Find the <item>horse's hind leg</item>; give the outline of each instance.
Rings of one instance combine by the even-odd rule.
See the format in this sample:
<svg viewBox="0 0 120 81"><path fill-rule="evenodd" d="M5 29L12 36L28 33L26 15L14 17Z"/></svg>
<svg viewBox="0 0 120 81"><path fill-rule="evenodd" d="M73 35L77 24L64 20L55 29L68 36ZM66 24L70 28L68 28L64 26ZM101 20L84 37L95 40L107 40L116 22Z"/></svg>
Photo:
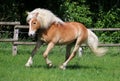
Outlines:
<svg viewBox="0 0 120 81"><path fill-rule="evenodd" d="M59 67L64 70L65 70L68 63L73 57L74 59L74 55L75 57L77 50L78 52L79 47L81 44L81 38L77 39L75 46L71 54L67 60Z"/></svg>
<svg viewBox="0 0 120 81"><path fill-rule="evenodd" d="M68 44L66 47L66 51L65 62L69 57L71 52L72 44Z"/></svg>
<svg viewBox="0 0 120 81"><path fill-rule="evenodd" d="M37 41L36 45L31 54L31 55L28 60L26 64L25 65L26 67L30 67L32 65L33 61L32 60L37 51L40 47L42 43L41 41Z"/></svg>

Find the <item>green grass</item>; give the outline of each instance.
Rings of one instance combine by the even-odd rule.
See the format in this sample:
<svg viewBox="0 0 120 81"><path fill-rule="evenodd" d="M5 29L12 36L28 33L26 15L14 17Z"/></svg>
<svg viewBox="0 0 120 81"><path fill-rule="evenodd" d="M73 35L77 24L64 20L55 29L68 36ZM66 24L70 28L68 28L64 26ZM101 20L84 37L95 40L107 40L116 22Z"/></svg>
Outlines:
<svg viewBox="0 0 120 81"><path fill-rule="evenodd" d="M80 58L77 56L69 63L66 70L64 70L64 71L58 68L60 64L64 61L65 51L65 49L64 48L60 48L56 46L51 52L49 55L49 57L52 61L54 65L54 67L50 68L47 67L44 60L42 56L43 51L45 50L46 46L44 46L38 51L36 56L34 58L34 63L31 68L27 68L24 66L30 55L30 53L32 50L34 46L17 46L19 47L18 51L18 55L14 56L12 56L12 52L11 51L12 45L8 43L0 43L0 81L120 81L120 47L109 48L109 50L107 54L105 56L101 57L97 57L90 52L90 50L85 48L84 51L84 55Z"/></svg>

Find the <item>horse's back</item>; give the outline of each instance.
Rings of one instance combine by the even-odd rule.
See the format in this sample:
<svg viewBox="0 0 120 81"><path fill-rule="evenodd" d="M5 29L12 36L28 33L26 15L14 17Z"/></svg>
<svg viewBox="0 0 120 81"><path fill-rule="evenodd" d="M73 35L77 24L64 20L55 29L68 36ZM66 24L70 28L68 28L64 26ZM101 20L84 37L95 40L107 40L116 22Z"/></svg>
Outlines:
<svg viewBox="0 0 120 81"><path fill-rule="evenodd" d="M83 42L85 38L86 40L87 36L87 29L83 24L76 22L67 22L63 24L60 24L54 25L56 29L56 32L59 32L57 33L58 35L56 36L59 36L59 41L60 43L65 42L65 43L68 42L72 42L76 40L77 38L81 37L83 40Z"/></svg>

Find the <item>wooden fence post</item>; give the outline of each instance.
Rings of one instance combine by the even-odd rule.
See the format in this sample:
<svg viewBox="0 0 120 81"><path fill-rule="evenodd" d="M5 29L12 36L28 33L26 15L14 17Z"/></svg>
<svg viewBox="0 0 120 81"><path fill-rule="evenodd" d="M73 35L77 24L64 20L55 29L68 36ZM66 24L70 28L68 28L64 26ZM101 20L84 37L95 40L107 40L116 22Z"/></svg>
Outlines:
<svg viewBox="0 0 120 81"><path fill-rule="evenodd" d="M19 29L14 28L14 34L13 38L15 41L13 41L12 52L12 53L14 57L17 53L17 44L14 43L17 41L18 41L18 39Z"/></svg>

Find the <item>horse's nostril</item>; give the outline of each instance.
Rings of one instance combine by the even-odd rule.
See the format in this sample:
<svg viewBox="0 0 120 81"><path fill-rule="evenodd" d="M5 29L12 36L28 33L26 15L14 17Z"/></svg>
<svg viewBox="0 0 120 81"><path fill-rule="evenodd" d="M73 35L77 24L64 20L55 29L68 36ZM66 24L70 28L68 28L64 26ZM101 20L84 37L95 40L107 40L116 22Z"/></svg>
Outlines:
<svg viewBox="0 0 120 81"><path fill-rule="evenodd" d="M31 37L32 37L32 34L28 35Z"/></svg>
<svg viewBox="0 0 120 81"><path fill-rule="evenodd" d="M34 38L35 36L35 34L29 34L28 33L29 37Z"/></svg>
<svg viewBox="0 0 120 81"><path fill-rule="evenodd" d="M28 35L31 37L34 37L35 35L35 31L29 31Z"/></svg>

